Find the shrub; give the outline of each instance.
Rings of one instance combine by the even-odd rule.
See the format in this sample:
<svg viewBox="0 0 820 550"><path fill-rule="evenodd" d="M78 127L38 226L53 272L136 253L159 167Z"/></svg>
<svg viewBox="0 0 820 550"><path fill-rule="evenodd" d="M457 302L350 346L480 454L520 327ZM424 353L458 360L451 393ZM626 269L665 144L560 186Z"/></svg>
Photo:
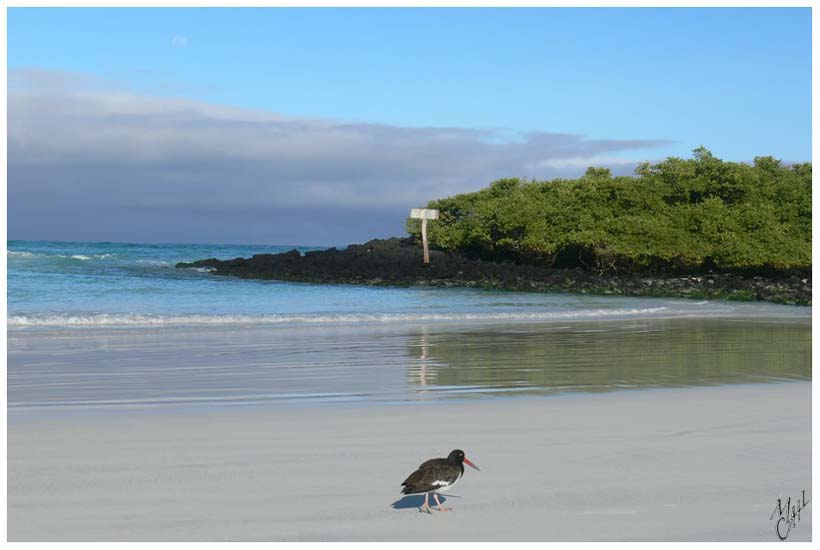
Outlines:
<svg viewBox="0 0 820 550"><path fill-rule="evenodd" d="M431 201L426 207L440 209L440 219L428 226L430 243L443 249L461 251L474 256L564 267L580 266L597 270L669 270L678 271L710 269L750 271L805 271L811 268L811 163L787 166L773 157L756 157L753 165L721 161L704 148L698 148L691 159L669 158L656 164L643 163L637 167L633 177L613 177L607 168L589 168L582 178L530 181L514 178L498 180L479 191ZM419 220L407 220L409 234L419 237Z"/></svg>

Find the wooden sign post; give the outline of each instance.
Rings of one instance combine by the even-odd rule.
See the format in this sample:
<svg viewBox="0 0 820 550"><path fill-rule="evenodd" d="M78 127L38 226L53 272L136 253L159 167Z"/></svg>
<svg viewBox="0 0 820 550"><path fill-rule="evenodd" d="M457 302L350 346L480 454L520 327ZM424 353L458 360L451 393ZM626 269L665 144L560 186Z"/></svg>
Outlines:
<svg viewBox="0 0 820 550"><path fill-rule="evenodd" d="M421 226L423 245L423 261L425 265L429 264L429 256L427 236L427 219L434 220L439 218L439 211L434 209L421 209L416 208L411 209L410 218L421 218Z"/></svg>

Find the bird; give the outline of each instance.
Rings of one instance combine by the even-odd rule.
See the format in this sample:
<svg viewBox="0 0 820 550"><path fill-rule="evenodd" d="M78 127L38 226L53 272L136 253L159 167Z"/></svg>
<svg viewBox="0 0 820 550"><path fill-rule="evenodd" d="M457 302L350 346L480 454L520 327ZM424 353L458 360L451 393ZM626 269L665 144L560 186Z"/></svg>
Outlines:
<svg viewBox="0 0 820 550"><path fill-rule="evenodd" d="M421 464L417 470L410 474L402 484L403 488L401 492L406 495L425 493L424 504L420 507L419 512L432 513L428 501L431 492L440 512L450 511L451 508L442 508L437 491L451 487L460 480L464 473L464 463L479 471L481 470L467 458L462 450L457 449L450 452L447 458L437 458L428 460Z"/></svg>

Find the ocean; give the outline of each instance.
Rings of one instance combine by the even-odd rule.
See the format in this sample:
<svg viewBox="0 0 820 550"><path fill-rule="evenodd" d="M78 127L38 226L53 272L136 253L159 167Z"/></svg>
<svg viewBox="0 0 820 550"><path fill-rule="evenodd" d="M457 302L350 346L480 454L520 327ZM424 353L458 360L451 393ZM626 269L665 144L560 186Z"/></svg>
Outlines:
<svg viewBox="0 0 820 550"><path fill-rule="evenodd" d="M811 310L770 304L668 299L607 297L569 294L547 294L465 289L372 287L349 285L323 285L245 280L213 275L206 268L176 269L174 264L206 258L228 259L297 249L303 252L321 248L273 245L139 244L9 240L8 245L8 311L10 328L28 327L275 324L443 321L522 321L581 320L728 315L806 318Z"/></svg>
<svg viewBox="0 0 820 550"><path fill-rule="evenodd" d="M273 245L136 244L38 241L8 241L8 399L10 415L180 407L338 403L399 403L664 387L811 380L811 308L758 303L437 288L395 288L244 280L215 275L206 269L174 269L176 263L212 257L224 259L297 249L303 252L316 248Z"/></svg>

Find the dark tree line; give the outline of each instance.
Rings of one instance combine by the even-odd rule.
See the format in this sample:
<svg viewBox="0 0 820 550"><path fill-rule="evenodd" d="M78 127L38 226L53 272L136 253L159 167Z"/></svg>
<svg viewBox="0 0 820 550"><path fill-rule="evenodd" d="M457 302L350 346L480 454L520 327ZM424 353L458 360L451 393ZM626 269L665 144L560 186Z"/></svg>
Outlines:
<svg viewBox="0 0 820 550"><path fill-rule="evenodd" d="M607 168L589 168L581 178L532 181L515 178L497 180L480 191L431 201L427 207L441 210L440 219L428 226L430 242L443 249L456 250L479 257L562 267L583 267L596 270L663 271L695 271L707 269L754 272L804 272L811 268L811 163L787 165L772 157L756 157L753 164L722 161L704 148L698 148L691 159L669 158L656 164L644 163L638 166L634 176L613 177ZM419 220L407 220L409 234L419 237Z"/></svg>

